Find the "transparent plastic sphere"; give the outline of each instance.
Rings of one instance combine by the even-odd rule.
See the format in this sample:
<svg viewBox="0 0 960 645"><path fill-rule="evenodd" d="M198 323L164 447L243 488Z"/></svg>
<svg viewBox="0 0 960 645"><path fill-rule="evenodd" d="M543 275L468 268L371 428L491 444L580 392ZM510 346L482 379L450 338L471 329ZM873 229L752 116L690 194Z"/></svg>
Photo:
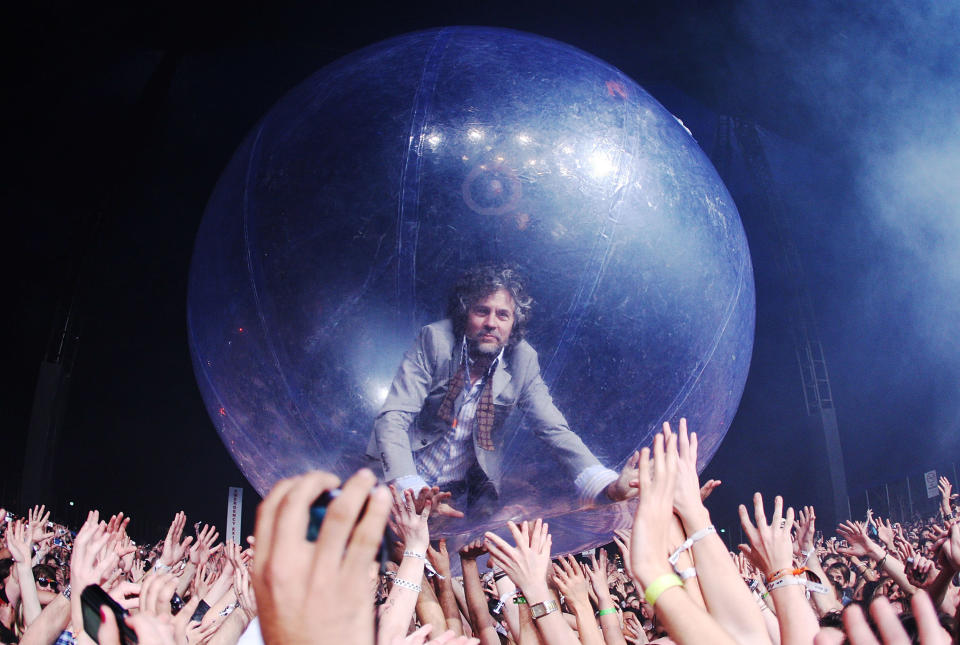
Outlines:
<svg viewBox="0 0 960 645"><path fill-rule="evenodd" d="M527 332L555 405L601 463L617 471L636 448L647 445L663 421L685 416L699 434L701 468L717 450L740 401L751 355L754 324L754 285L748 247L735 205L708 159L687 130L651 96L617 69L571 46L533 35L487 28L446 28L405 35L364 49L323 68L283 98L249 134L218 181L197 236L190 278L188 324L195 371L206 405L223 441L252 485L264 494L278 479L319 467L345 477L360 467L375 417L405 351L411 347L420 327L443 318L448 291L460 273L478 262L505 261L521 266L536 304ZM514 414L506 425L509 450L503 466L503 503L515 517L550 517L556 552L571 551L608 541L611 529L628 521L629 505L609 504L584 510L576 500L572 476ZM461 540L507 515L447 523L435 532Z"/></svg>

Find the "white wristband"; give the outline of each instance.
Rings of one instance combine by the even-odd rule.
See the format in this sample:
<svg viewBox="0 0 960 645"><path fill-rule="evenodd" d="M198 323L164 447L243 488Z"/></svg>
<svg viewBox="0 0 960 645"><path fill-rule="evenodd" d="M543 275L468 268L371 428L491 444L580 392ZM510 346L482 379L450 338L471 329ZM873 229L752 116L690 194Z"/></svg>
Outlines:
<svg viewBox="0 0 960 645"><path fill-rule="evenodd" d="M675 565L679 559L680 555L685 551L691 548L693 544L702 539L711 533L715 533L716 531L714 525L710 525L696 532L687 538L674 552L668 559L668 561L671 565Z"/></svg>
<svg viewBox="0 0 960 645"><path fill-rule="evenodd" d="M405 550L403 553L403 557L411 557L419 559L426 561L426 553L420 553L410 550Z"/></svg>
<svg viewBox="0 0 960 645"><path fill-rule="evenodd" d="M787 575L766 586L769 593L776 589L784 586L793 585L797 585L806 586L806 580L797 576Z"/></svg>

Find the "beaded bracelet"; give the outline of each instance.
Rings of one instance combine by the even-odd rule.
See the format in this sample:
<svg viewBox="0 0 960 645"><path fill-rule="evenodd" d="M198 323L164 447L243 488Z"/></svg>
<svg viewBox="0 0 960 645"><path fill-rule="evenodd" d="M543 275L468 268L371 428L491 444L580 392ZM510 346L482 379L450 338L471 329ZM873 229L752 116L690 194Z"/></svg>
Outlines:
<svg viewBox="0 0 960 645"><path fill-rule="evenodd" d="M420 593L422 589L421 585L407 581L398 577L393 580L393 585Z"/></svg>

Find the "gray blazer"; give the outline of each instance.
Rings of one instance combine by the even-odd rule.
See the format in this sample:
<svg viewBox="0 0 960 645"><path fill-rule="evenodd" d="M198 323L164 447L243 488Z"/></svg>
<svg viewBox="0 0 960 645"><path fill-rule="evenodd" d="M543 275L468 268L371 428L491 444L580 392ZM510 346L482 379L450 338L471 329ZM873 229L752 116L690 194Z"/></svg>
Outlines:
<svg viewBox="0 0 960 645"><path fill-rule="evenodd" d="M451 321L447 319L422 327L414 346L404 356L385 402L376 418L367 451L368 457L381 461L386 481L417 474L412 451L424 448L441 439L449 427L436 414L447 390L448 384L458 366L462 339L455 339ZM506 350L492 376L492 395L496 412L492 436L495 447L492 451L481 449L474 435L474 448L479 466L499 490L505 440L503 427L506 419L515 408L525 413L525 422L541 440L548 444L574 477L587 467L600 464L597 459L569 427L561 412L557 409L541 376L536 352L526 341L522 340Z"/></svg>

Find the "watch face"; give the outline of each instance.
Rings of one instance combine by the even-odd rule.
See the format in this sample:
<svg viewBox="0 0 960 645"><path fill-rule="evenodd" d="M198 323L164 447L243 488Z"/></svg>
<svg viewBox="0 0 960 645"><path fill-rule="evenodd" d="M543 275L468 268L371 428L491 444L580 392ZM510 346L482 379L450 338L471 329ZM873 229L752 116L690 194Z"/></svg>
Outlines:
<svg viewBox="0 0 960 645"><path fill-rule="evenodd" d="M557 610L558 606L556 602L551 600L535 604L531 608L531 612L534 618L539 618Z"/></svg>

